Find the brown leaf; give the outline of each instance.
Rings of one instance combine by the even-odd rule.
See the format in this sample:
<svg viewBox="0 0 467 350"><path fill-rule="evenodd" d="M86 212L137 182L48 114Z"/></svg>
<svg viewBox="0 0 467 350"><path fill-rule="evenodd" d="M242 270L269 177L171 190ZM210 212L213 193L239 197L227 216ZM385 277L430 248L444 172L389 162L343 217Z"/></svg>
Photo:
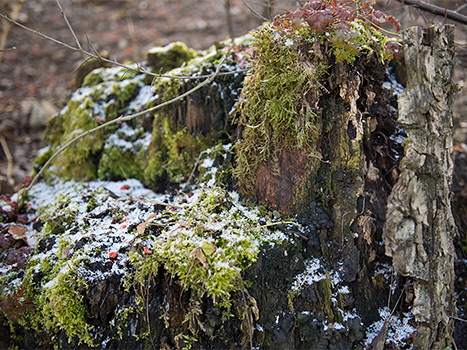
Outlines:
<svg viewBox="0 0 467 350"><path fill-rule="evenodd" d="M28 232L28 229L21 225L13 224L11 225L10 226L8 232L10 233L15 240L22 240L26 243L28 243L27 240L25 233Z"/></svg>
<svg viewBox="0 0 467 350"><path fill-rule="evenodd" d="M388 330L388 319L384 322L383 326L378 334L373 340L369 347L368 346L368 350L383 350L386 341Z"/></svg>
<svg viewBox="0 0 467 350"><path fill-rule="evenodd" d="M67 257L68 257L69 253L72 248L73 247L67 247L63 248L61 255L62 260L63 259Z"/></svg>
<svg viewBox="0 0 467 350"><path fill-rule="evenodd" d="M365 215L361 215L358 219L358 225L360 226L363 233L363 237L366 241L368 245L372 245L371 244L373 240L373 234L375 230L374 220L372 217Z"/></svg>
<svg viewBox="0 0 467 350"><path fill-rule="evenodd" d="M30 312L33 311L35 307L30 297L24 298L23 296L24 292L24 288L22 286L21 289L12 295L7 297L0 302L0 311L3 311L9 320L13 322L17 322L24 314L25 310Z"/></svg>
<svg viewBox="0 0 467 350"><path fill-rule="evenodd" d="M149 221L157 215L157 213L153 213L142 223L140 223L137 227L137 231L138 235L142 235L144 232Z"/></svg>
<svg viewBox="0 0 467 350"><path fill-rule="evenodd" d="M191 255L196 256L196 257L206 269L210 266L207 263L207 259L205 255L200 247L196 247L190 254Z"/></svg>

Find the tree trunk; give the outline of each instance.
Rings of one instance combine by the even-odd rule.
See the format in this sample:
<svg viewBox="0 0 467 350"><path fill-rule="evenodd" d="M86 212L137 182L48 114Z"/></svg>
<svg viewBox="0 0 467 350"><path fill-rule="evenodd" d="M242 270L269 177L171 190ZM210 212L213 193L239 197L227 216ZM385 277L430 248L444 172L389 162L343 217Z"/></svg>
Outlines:
<svg viewBox="0 0 467 350"><path fill-rule="evenodd" d="M451 343L452 323L449 316L455 316L454 271L453 263L455 256L453 244L456 229L451 210L451 189L453 162L451 158L452 150L452 108L456 89L453 83L454 33L454 26L433 26L425 30L415 27L404 31L404 49L408 80L406 89L399 97L399 114L398 123L406 129L408 136L404 158L401 163L402 172L389 198L384 233L386 254L392 256L395 272L413 279L415 295L413 302L413 310L418 326L414 341L415 348L443 349Z"/></svg>

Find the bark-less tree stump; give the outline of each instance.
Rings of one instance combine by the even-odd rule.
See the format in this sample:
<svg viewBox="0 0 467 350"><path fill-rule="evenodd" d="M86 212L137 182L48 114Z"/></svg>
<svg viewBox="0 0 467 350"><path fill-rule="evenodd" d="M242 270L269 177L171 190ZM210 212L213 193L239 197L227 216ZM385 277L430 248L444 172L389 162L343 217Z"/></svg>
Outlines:
<svg viewBox="0 0 467 350"><path fill-rule="evenodd" d="M452 324L449 317L455 315L454 272L453 262L455 257L453 244L456 228L451 209L451 177L453 169L452 152L452 108L456 89L453 83L454 26L434 26L425 30L415 27L404 31L404 51L408 82L405 90L399 97L399 112L398 123L406 129L408 136L405 155L401 163L402 172L389 198L383 236L385 240L386 254L392 256L394 268L399 274L413 278L415 295L413 302L413 312L418 323L418 328L414 341L416 348L444 349L451 341Z"/></svg>

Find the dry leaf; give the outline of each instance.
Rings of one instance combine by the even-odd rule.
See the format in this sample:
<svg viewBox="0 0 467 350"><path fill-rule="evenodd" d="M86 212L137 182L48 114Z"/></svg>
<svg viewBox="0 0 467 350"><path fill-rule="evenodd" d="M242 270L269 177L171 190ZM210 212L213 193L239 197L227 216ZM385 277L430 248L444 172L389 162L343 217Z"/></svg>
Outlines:
<svg viewBox="0 0 467 350"><path fill-rule="evenodd" d="M369 344L368 350L383 350L386 341L388 330L388 319L386 319L386 320L383 325L383 326L378 334L373 340L370 345Z"/></svg>
<svg viewBox="0 0 467 350"><path fill-rule="evenodd" d="M72 248L73 247L67 247L63 248L61 255L62 260L63 259L67 257L68 257L69 253Z"/></svg>
<svg viewBox="0 0 467 350"><path fill-rule="evenodd" d="M207 259L205 255L200 247L196 247L190 254L191 255L198 257L197 258L206 269L209 267L207 263Z"/></svg>
<svg viewBox="0 0 467 350"><path fill-rule="evenodd" d="M137 227L137 231L138 235L142 235L144 232L149 221L157 215L157 213L153 213L142 223L140 223Z"/></svg>
<svg viewBox="0 0 467 350"><path fill-rule="evenodd" d="M14 239L18 240L22 240L26 243L28 243L27 240L25 233L29 231L28 230L27 228L21 225L11 224L8 231L11 234Z"/></svg>

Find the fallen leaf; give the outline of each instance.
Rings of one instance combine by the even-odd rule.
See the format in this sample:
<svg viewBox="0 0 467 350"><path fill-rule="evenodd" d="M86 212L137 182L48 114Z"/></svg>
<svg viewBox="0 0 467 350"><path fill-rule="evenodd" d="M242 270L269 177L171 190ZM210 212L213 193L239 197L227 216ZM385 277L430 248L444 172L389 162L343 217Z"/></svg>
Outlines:
<svg viewBox="0 0 467 350"><path fill-rule="evenodd" d="M27 240L25 233L28 232L28 229L21 225L14 224L10 225L8 232L11 234L14 239L18 240L22 240L26 243L28 243Z"/></svg>
<svg viewBox="0 0 467 350"><path fill-rule="evenodd" d="M69 253L72 248L70 247L66 247L62 250L61 257L63 259L65 258L68 257Z"/></svg>
<svg viewBox="0 0 467 350"><path fill-rule="evenodd" d="M137 227L137 231L138 235L142 235L144 232L149 221L157 215L157 213L153 213L142 223L140 223Z"/></svg>
<svg viewBox="0 0 467 350"><path fill-rule="evenodd" d="M370 345L368 349L371 350L383 350L386 341L388 330L388 319L386 319L381 329L378 334L373 340Z"/></svg>
<svg viewBox="0 0 467 350"><path fill-rule="evenodd" d="M110 252L109 254L109 258L113 259L117 257L118 255L118 253L116 252Z"/></svg>
<svg viewBox="0 0 467 350"><path fill-rule="evenodd" d="M206 269L210 266L207 263L207 259L205 255L200 247L196 247L190 254L191 255L198 257L197 258Z"/></svg>
<svg viewBox="0 0 467 350"><path fill-rule="evenodd" d="M152 253L152 252L146 245L143 249L144 253L148 255L151 255Z"/></svg>

